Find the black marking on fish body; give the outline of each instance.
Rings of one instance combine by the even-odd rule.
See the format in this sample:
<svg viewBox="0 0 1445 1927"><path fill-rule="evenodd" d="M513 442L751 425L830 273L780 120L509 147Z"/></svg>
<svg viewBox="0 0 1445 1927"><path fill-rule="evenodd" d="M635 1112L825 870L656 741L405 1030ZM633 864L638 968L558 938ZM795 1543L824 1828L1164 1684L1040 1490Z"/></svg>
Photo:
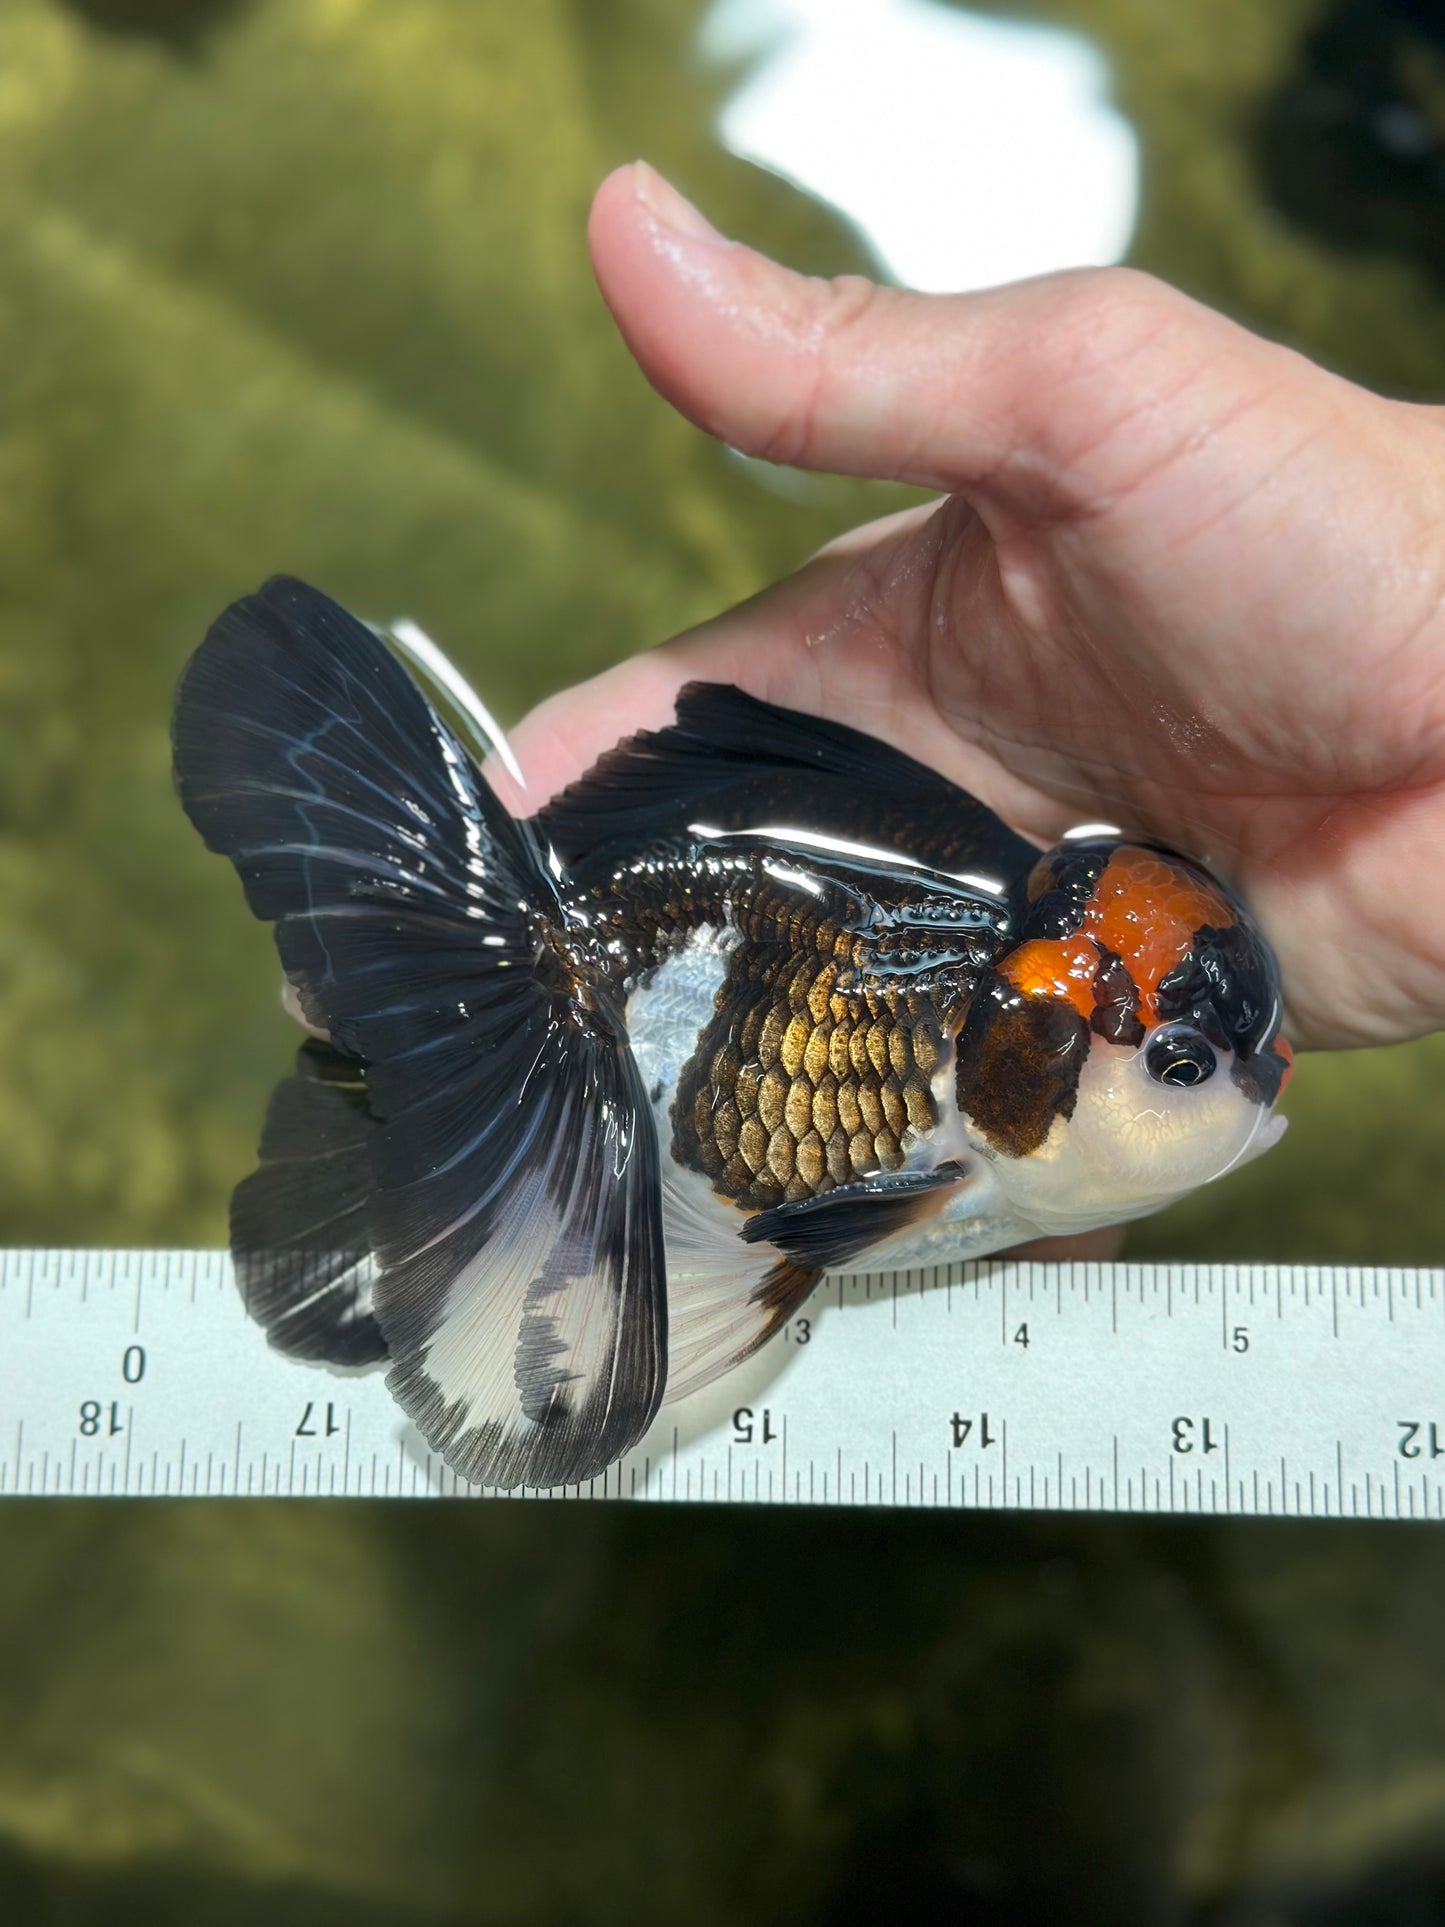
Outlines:
<svg viewBox="0 0 1445 1927"><path fill-rule="evenodd" d="M996 1150L1010 1157L1026 1157L1043 1145L1057 1119L1071 1119L1077 1102L1079 1080L1089 1048L1090 1029L1073 1005L1057 997L1024 995L997 978L975 998L958 1040L956 1068L957 1104Z"/></svg>
<svg viewBox="0 0 1445 1927"><path fill-rule="evenodd" d="M1277 964L1268 945L1250 920L1242 918L1222 928L1203 926L1196 933L1190 953L1160 983L1155 997L1161 1021L1186 1021L1195 1024L1216 1047L1234 1053L1231 1075L1236 1085L1256 1102L1272 1104L1280 1089L1286 1068L1283 1058L1269 1047L1279 1024L1280 990Z"/></svg>
<svg viewBox="0 0 1445 1927"><path fill-rule="evenodd" d="M1039 857L1027 880L1028 907L1023 914L1020 941L1061 939L1074 935L1083 924L1086 908L1116 846L1115 842L1084 841L1063 844Z"/></svg>
<svg viewBox="0 0 1445 1927"><path fill-rule="evenodd" d="M1140 1016L1141 1000L1132 975L1121 957L1096 941L1095 946L1099 953L1099 963L1091 986L1095 1003L1090 1019L1090 1028L1108 1043L1136 1049L1144 1042L1145 1027Z"/></svg>
<svg viewBox="0 0 1445 1927"><path fill-rule="evenodd" d="M754 943L783 943L800 955L836 951L843 939L859 939L852 949L878 979L890 973L914 978L982 967L994 958L1011 931L1008 905L949 875L918 868L874 864L825 855L780 836L719 838L685 832L649 847L583 886L569 885L569 901L590 932L608 973L629 989L643 982L701 926L728 927Z"/></svg>

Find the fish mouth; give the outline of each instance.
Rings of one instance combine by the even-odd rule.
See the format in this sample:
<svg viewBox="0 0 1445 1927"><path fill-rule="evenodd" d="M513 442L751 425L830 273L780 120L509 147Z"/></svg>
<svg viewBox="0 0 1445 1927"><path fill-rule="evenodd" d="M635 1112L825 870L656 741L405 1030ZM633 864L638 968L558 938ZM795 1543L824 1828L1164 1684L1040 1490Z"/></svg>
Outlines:
<svg viewBox="0 0 1445 1927"><path fill-rule="evenodd" d="M1225 1166L1209 1181L1213 1182L1259 1157L1279 1142L1288 1127L1288 1117L1271 1109L1262 1109L1246 1141Z"/></svg>

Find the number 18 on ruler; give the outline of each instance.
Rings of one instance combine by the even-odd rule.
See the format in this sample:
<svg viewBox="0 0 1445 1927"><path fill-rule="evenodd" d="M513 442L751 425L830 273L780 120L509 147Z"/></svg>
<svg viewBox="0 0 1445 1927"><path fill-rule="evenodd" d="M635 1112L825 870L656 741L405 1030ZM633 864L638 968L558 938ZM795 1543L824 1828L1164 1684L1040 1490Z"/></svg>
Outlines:
<svg viewBox="0 0 1445 1927"><path fill-rule="evenodd" d="M666 1407L640 1447L586 1488L524 1496L1445 1519L1445 1271L990 1263L901 1276L886 1273L826 1282L770 1348L695 1399ZM8 1252L0 1255L0 1494L471 1496L473 1492L420 1442L386 1391L381 1373L336 1373L278 1357L245 1316L225 1258L219 1253Z"/></svg>

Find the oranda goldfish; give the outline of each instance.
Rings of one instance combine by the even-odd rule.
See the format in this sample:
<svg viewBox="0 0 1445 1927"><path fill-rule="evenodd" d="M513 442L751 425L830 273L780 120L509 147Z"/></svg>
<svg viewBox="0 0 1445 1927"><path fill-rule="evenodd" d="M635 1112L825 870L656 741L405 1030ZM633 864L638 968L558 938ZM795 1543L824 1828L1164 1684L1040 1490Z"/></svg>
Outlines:
<svg viewBox="0 0 1445 1927"><path fill-rule="evenodd" d="M1274 957L1244 908L1194 861L1139 843L1085 836L1042 853L932 769L852 729L706 683L682 689L671 726L633 735L528 819L513 817L482 774L486 714L445 661L420 662L461 726L441 715L393 646L305 584L280 578L223 613L183 674L174 721L175 770L183 805L210 847L232 858L254 914L273 923L284 974L312 1035L270 1106L257 1169L234 1194L232 1248L249 1308L283 1352L341 1364L389 1359L389 1386L434 1450L469 1481L554 1488L598 1475L643 1436L661 1406L730 1370L794 1316L825 1272L927 1265L1147 1214L1259 1153L1284 1129L1272 1110L1289 1071Z"/></svg>

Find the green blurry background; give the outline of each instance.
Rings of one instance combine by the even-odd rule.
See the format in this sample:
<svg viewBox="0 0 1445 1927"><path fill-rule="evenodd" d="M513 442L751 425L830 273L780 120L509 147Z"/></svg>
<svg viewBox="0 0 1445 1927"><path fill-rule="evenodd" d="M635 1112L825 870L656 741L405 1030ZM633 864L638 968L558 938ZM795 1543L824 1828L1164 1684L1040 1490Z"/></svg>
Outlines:
<svg viewBox="0 0 1445 1927"><path fill-rule="evenodd" d="M0 1919L33 1922L861 1921L915 1915L976 1921L1445 1922L1445 1537L1394 1529L626 1511L621 1506L16 1505L0 1514ZM502 715L747 593L897 494L824 480L784 497L669 413L634 372L593 287L582 237L591 189L611 165L645 152L731 231L818 272L866 265L859 243L829 212L720 150L709 129L732 76L695 59L698 0L0 0L0 1239L13 1243L213 1244L291 1042L267 937L181 817L168 784L168 698L182 662L220 606L278 568L303 574L367 614L412 614L458 658ZM1132 259L1369 383L1403 395L1445 392L1445 7L1428 0L1041 0L1018 15L1076 25L1102 45L1143 148L1143 209ZM1443 1041L1304 1064L1290 1094L1293 1130L1271 1158L1131 1235L1131 1254L1439 1263L1445 1250ZM1403 103L1426 145L1378 138Z"/></svg>

